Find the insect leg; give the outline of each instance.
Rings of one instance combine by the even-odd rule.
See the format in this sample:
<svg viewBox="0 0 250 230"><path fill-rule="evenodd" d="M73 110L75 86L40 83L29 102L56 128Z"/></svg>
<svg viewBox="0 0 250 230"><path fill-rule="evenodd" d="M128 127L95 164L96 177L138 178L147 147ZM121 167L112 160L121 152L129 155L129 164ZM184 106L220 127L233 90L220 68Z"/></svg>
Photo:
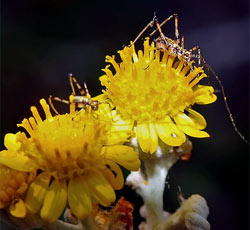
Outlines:
<svg viewBox="0 0 250 230"><path fill-rule="evenodd" d="M235 122L229 106L227 100L227 98L225 92L224 87L220 79L213 69L211 67L202 56L201 59L208 70L209 71L213 74L221 89L222 94L224 103L229 116L229 117L234 129L238 135L239 135L242 140L248 144L249 144L249 142L240 131L239 131Z"/></svg>
<svg viewBox="0 0 250 230"><path fill-rule="evenodd" d="M158 21L156 19L156 24L158 32L159 31L161 38L165 43L167 46L167 42L166 38L161 29L161 27Z"/></svg>
<svg viewBox="0 0 250 230"><path fill-rule="evenodd" d="M73 74L71 73L70 72L69 77L70 84L72 91L72 95L75 96L76 96L76 95L73 82Z"/></svg>
<svg viewBox="0 0 250 230"><path fill-rule="evenodd" d="M54 97L50 95L49 99L48 100L51 107L56 114L60 114L59 113L56 109L54 105L52 100L61 102L67 104L69 104L69 101L62 99L61 99L58 97Z"/></svg>
<svg viewBox="0 0 250 230"><path fill-rule="evenodd" d="M201 65L201 56L200 47L198 46L196 46L189 50L191 53L191 57L193 57L197 58L198 60L198 65ZM197 49L198 55L195 55L193 56L193 52L196 51Z"/></svg>
<svg viewBox="0 0 250 230"><path fill-rule="evenodd" d="M201 65L201 49L199 47L198 52L198 64Z"/></svg>
<svg viewBox="0 0 250 230"><path fill-rule="evenodd" d="M184 48L184 36L182 36L181 41L181 48L185 49Z"/></svg>
<svg viewBox="0 0 250 230"><path fill-rule="evenodd" d="M176 14L174 14L170 16L162 22L159 26L161 27L174 17ZM149 35L150 37L154 35L158 30L159 32L158 28L156 29Z"/></svg>
<svg viewBox="0 0 250 230"><path fill-rule="evenodd" d="M82 97L83 96L87 96L87 93L86 92L81 86L78 82L73 74L69 74L70 83L72 90L72 95L74 96L76 95L75 90L73 84L74 82L77 87Z"/></svg>
<svg viewBox="0 0 250 230"><path fill-rule="evenodd" d="M90 97L90 96L87 86L86 82L84 82L84 88L86 93L84 93L86 94L81 96L86 96Z"/></svg>
<svg viewBox="0 0 250 230"><path fill-rule="evenodd" d="M153 17L153 18L143 29L133 41L132 43L134 44L142 35L149 27L153 27L154 21L155 23L155 18L156 16Z"/></svg>
<svg viewBox="0 0 250 230"><path fill-rule="evenodd" d="M180 42L179 36L178 21L178 15L176 14L174 14L175 22L175 35L177 44L181 43Z"/></svg>

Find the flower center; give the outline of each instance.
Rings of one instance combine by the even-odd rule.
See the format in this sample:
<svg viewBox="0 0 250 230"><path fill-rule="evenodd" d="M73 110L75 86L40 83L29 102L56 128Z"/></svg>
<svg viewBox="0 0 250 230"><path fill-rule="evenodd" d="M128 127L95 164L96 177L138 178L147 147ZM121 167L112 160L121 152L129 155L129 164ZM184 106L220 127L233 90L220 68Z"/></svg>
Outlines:
<svg viewBox="0 0 250 230"><path fill-rule="evenodd" d="M193 81L196 77L204 76L202 68L196 68L191 71L189 66L184 64L184 62L170 55L166 52L162 53L160 50L156 50L153 42L150 47L148 38L144 43L144 53L140 50L136 55L133 44L131 47L126 47L121 51L119 52L122 59L121 63L117 64L113 57L107 56L106 61L111 63L114 66L115 74L110 71L108 66L104 69L105 75L101 77L101 81L102 85L106 86L106 93L116 107L117 111L121 114L122 118L134 120L138 122L155 121L163 119L166 115L173 116L181 111L183 112L186 107L195 103L195 97L193 91L193 87L196 82L192 83L190 79Z"/></svg>
<svg viewBox="0 0 250 230"><path fill-rule="evenodd" d="M31 127L28 122L23 121L22 125L29 133L31 137L28 140L27 146L24 143L24 150L26 147L26 152L29 156L37 164L38 168L51 174L54 178L63 179L69 179L78 175L83 175L90 169L94 168L98 170L105 166L102 150L103 145L106 143L106 124L102 123L84 110L76 114L69 114L52 116L41 122L39 122ZM31 123L30 118L29 121Z"/></svg>

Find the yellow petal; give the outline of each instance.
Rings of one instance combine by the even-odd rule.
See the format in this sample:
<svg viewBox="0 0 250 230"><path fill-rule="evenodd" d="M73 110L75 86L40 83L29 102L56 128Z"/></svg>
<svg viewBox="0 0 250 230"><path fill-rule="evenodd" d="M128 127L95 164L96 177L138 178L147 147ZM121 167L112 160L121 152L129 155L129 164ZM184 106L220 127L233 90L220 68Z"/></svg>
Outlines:
<svg viewBox="0 0 250 230"><path fill-rule="evenodd" d="M151 154L155 152L158 146L158 136L155 126L155 124L151 123L150 125L149 123L150 134L151 138L149 139L151 140L150 151Z"/></svg>
<svg viewBox="0 0 250 230"><path fill-rule="evenodd" d="M48 188L51 176L45 173L40 173L36 178L34 182L33 181L29 187L27 194L25 198L25 203L27 207L28 210L33 214L38 212L42 206L46 192Z"/></svg>
<svg viewBox="0 0 250 230"><path fill-rule="evenodd" d="M106 74L103 75L99 77L99 79L101 83L101 85L103 85L107 83L108 83L109 79L108 75L109 76L112 76L112 73L105 71L104 70L106 69L102 69L102 72L103 70Z"/></svg>
<svg viewBox="0 0 250 230"><path fill-rule="evenodd" d="M100 102L105 102L108 98L106 94L102 94L98 95L94 97L90 98L93 100L102 101ZM109 106L110 105L104 103L100 105L100 106L105 105L105 106ZM99 107L98 111L100 108L101 107Z"/></svg>
<svg viewBox="0 0 250 230"><path fill-rule="evenodd" d="M198 129L202 129L206 128L207 124L205 118L199 113L194 110L190 109L185 109L187 110L189 114L188 115L191 120L192 118L193 123L194 121L195 127L197 127Z"/></svg>
<svg viewBox="0 0 250 230"><path fill-rule="evenodd" d="M113 106L109 103L101 103L99 106L98 110L95 112L97 113L100 120L106 121L110 123L111 127L109 130L109 134L107 135L108 139L107 140L106 145L123 144L125 142L129 141L131 137L134 133L132 129L133 129L133 123L132 121L128 121L121 119L120 115L117 115L116 111L111 109Z"/></svg>
<svg viewBox="0 0 250 230"><path fill-rule="evenodd" d="M22 199L17 199L19 200L16 200L11 204L9 209L11 214L11 215L16 217L21 218L25 217L27 212L26 207Z"/></svg>
<svg viewBox="0 0 250 230"><path fill-rule="evenodd" d="M41 105L43 109L46 116L46 119L48 119L52 118L52 115L50 111L50 108L45 99L41 99L40 102Z"/></svg>
<svg viewBox="0 0 250 230"><path fill-rule="evenodd" d="M9 133L5 135L4 140L4 144L7 149L11 150L16 151L21 147L21 143L17 141L17 136L15 134Z"/></svg>
<svg viewBox="0 0 250 230"><path fill-rule="evenodd" d="M113 74L111 70L109 69L110 65L107 65L103 70L102 68L103 73L104 71L106 75L101 76L99 79L101 80L99 81L104 81L108 82L109 79L107 78L112 78L113 76ZM106 80L104 77L106 76Z"/></svg>
<svg viewBox="0 0 250 230"><path fill-rule="evenodd" d="M108 135L107 145L122 144L125 142L129 141L132 136L134 135L133 126L133 122L121 119L120 115L117 115L116 111L112 111L110 119L111 117L112 121L112 126L110 130L110 135Z"/></svg>
<svg viewBox="0 0 250 230"><path fill-rule="evenodd" d="M34 132L28 120L28 119L25 118L25 120L24 118L21 124L17 124L18 127L22 127L28 132L30 136L33 136Z"/></svg>
<svg viewBox="0 0 250 230"><path fill-rule="evenodd" d="M201 73L205 73L204 72L201 67L193 67L195 68L191 71L190 72L185 78L184 81L185 82L188 84L193 82L194 79L199 81L200 80L198 76L200 76ZM190 87L192 87L191 85Z"/></svg>
<svg viewBox="0 0 250 230"><path fill-rule="evenodd" d="M56 221L59 217L63 211L66 205L67 201L67 188L66 181L62 181L60 182L56 180L54 180L49 187L49 188L45 196L44 202L41 211L41 215L42 219L48 223L52 223Z"/></svg>
<svg viewBox="0 0 250 230"><path fill-rule="evenodd" d="M199 104L208 104L212 103L216 101L217 97L214 93L214 88L212 86L198 85L197 86L195 89L194 94L196 95L195 100L196 103Z"/></svg>
<svg viewBox="0 0 250 230"><path fill-rule="evenodd" d="M201 138L210 137L208 133L204 131L199 130L192 127L184 126L179 126L180 129L188 135L194 137Z"/></svg>
<svg viewBox="0 0 250 230"><path fill-rule="evenodd" d="M105 148L105 158L111 160L112 160L121 165L127 169L131 171L136 171L139 169L140 165L140 161L137 154L132 147L127 146L123 145L115 145L113 146L109 146Z"/></svg>
<svg viewBox="0 0 250 230"><path fill-rule="evenodd" d="M191 118L184 113L180 113L175 116L174 117L175 122L176 122L178 127L186 134L193 137L203 138L204 137L209 137L209 134L204 131L200 131L195 125L195 124Z"/></svg>
<svg viewBox="0 0 250 230"><path fill-rule="evenodd" d="M181 130L171 121L170 117L166 117L166 118L163 122L156 124L156 129L159 136L162 141L168 145L173 146L179 146L186 141L186 137L182 130Z"/></svg>
<svg viewBox="0 0 250 230"><path fill-rule="evenodd" d="M133 126L133 122L132 122L129 120L123 120L119 114L117 114L116 110L113 110L112 113L111 117L113 121L113 125L114 127L113 129L117 131L123 131L132 130Z"/></svg>
<svg viewBox="0 0 250 230"><path fill-rule="evenodd" d="M103 172L105 177L109 182L114 189L117 190L121 189L122 188L124 184L124 180L122 172L120 168L115 162L108 160L106 160L106 168Z"/></svg>
<svg viewBox="0 0 250 230"><path fill-rule="evenodd" d="M102 116L104 117L111 118L111 114L113 106L111 104L107 103L104 102L108 100L107 99L103 99L106 100L98 106L98 110L96 112L97 114ZM100 101L101 98L107 97L106 95L102 94L96 97L92 98L92 100L96 100Z"/></svg>
<svg viewBox="0 0 250 230"><path fill-rule="evenodd" d="M1 150L0 163L1 163L13 169L20 171L29 172L33 171L36 167L36 166L33 161L26 156L18 155L11 157L7 157L12 153L8 154L9 153L5 150L3 150L2 152ZM7 156L2 156L5 155Z"/></svg>
<svg viewBox="0 0 250 230"><path fill-rule="evenodd" d="M176 122L177 125L189 127L195 127L195 125L191 118L184 113L180 113L182 112L179 113L173 117L175 122Z"/></svg>
<svg viewBox="0 0 250 230"><path fill-rule="evenodd" d="M149 126L148 124L138 124L136 127L136 133L139 144L143 152L148 153L150 150L151 143L151 139L149 138L151 138Z"/></svg>
<svg viewBox="0 0 250 230"><path fill-rule="evenodd" d="M115 60L114 58L116 57L107 55L105 61L113 65L114 68L116 72L119 72L120 68L118 64Z"/></svg>
<svg viewBox="0 0 250 230"><path fill-rule="evenodd" d="M110 184L109 184L105 178L101 173L97 171L92 170L88 172L88 173L86 176L86 180L89 186L89 188L91 192L92 197L100 204L104 206L108 206L113 202L115 201L116 196L114 191Z"/></svg>
<svg viewBox="0 0 250 230"><path fill-rule="evenodd" d="M78 219L82 220L87 217L90 213L92 209L92 203L90 197L90 193L84 177L77 177L75 178L70 180L68 187L68 199L69 205L74 215L76 215Z"/></svg>
<svg viewBox="0 0 250 230"><path fill-rule="evenodd" d="M30 108L33 116L38 124L41 124L42 122L42 120L36 107L34 106L33 106Z"/></svg>

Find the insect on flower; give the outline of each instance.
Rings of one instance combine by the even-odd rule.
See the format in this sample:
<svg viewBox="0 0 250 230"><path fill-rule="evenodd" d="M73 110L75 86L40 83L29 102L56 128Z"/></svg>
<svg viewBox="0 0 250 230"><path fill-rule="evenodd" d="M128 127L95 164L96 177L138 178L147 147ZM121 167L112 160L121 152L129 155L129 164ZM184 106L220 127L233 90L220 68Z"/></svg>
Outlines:
<svg viewBox="0 0 250 230"><path fill-rule="evenodd" d="M200 50L199 46L196 46L191 49L188 50L184 48L184 36L182 36L181 41L179 37L178 20L178 14L174 14L165 19L160 25L155 15L152 20L141 32L136 38L133 42L134 44L144 32L146 30L150 27L151 27L155 24L157 28L149 35L150 37L154 35L157 31L160 33L160 37L159 37L154 40L158 48L163 51L167 51L172 55L177 57L181 60L183 60L185 64L188 64L191 68L192 70L192 58L197 58L198 60L199 66L201 62L201 57ZM172 19L173 17L175 20L175 38L174 40L164 35L161 28L162 26ZM192 53L195 51L199 52L196 54Z"/></svg>
<svg viewBox="0 0 250 230"><path fill-rule="evenodd" d="M71 104L71 103L75 104L75 108L79 110L83 109L87 109L89 108L94 111L96 111L98 108L99 104L103 103L100 101L91 99L86 83L84 81L84 88L80 85L75 77L71 72L69 75L69 80L72 91L72 101L70 100L60 99L62 98L50 96L49 98L49 102L51 107L57 115L58 114L59 114L55 107L54 106L52 100L61 102L67 104ZM80 96L77 96L76 93L74 85L75 84L80 93Z"/></svg>
<svg viewBox="0 0 250 230"><path fill-rule="evenodd" d="M188 50L184 48L184 37L183 35L180 41L179 37L178 20L178 16L177 14L173 14L168 18L161 23L161 26L159 23L157 19L155 19L156 27L157 25L157 30L159 31L160 35L155 41L159 49L167 50L172 54L176 55L179 59L183 60L184 62L192 67L191 62L192 58L198 58L198 63L200 66L201 62L201 57L200 50L199 46L196 46L191 49ZM175 22L175 40L169 38L164 35L161 29L161 27L171 19L173 18L174 16ZM199 54L194 54L193 52L197 50ZM152 33L151 37L154 34Z"/></svg>
<svg viewBox="0 0 250 230"><path fill-rule="evenodd" d="M157 46L161 51L166 52L182 61L189 66L191 71L193 71L193 67L194 61L191 59L195 58L198 59L198 63L199 67L202 63L207 69L215 78L218 83L222 93L225 106L229 116L231 122L235 131L240 137L243 141L249 144L249 142L240 131L239 131L235 122L229 106L227 102L227 98L225 92L224 87L219 77L207 62L201 55L200 47L196 46L189 50L184 48L184 36L182 36L180 41L179 35L178 22L178 14L172 14L160 24L157 19L155 15L154 15L153 19L149 22L139 34L133 42L134 44L138 40L147 29L155 24L157 28L149 35L149 37L153 36L158 30L160 36L154 40ZM173 17L175 21L175 38L174 40L166 36L162 31L161 27L171 20ZM192 53L196 51L198 53Z"/></svg>

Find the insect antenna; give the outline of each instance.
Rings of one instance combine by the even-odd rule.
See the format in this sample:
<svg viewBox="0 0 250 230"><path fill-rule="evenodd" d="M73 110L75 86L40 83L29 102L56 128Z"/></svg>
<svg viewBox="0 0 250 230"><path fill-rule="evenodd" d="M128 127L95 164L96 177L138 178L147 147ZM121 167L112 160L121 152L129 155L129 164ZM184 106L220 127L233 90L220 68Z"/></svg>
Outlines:
<svg viewBox="0 0 250 230"><path fill-rule="evenodd" d="M224 103L230 119L235 131L240 137L243 141L249 145L249 142L239 130L235 122L229 106L227 100L227 98L225 92L224 87L220 79L213 69L211 67L206 61L203 57L200 57L204 64L208 70L209 71L213 74L220 87L222 94Z"/></svg>

